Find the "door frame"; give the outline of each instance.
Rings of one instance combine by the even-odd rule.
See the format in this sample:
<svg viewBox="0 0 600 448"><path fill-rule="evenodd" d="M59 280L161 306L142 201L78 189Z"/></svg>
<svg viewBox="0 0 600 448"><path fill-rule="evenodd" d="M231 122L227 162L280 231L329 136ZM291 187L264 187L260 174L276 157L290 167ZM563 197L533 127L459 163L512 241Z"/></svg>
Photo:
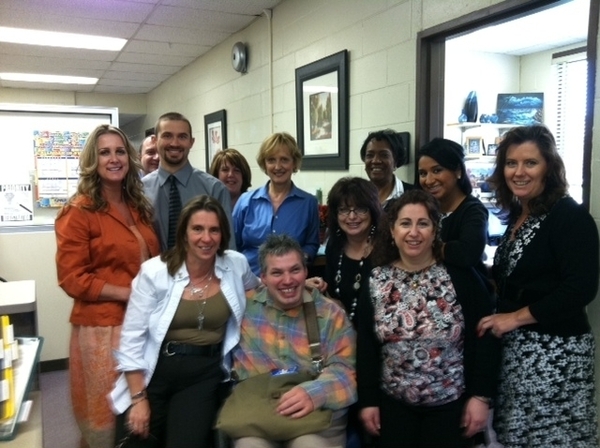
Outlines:
<svg viewBox="0 0 600 448"><path fill-rule="evenodd" d="M422 31L417 34L416 92L415 151L422 145L433 138L444 135L444 97L445 45L446 39L459 36L490 25L505 22L565 3L564 0L509 0L479 10ZM600 0L590 0L587 45L587 58L588 64L586 117L583 154L583 205L589 209L591 181L591 159L594 115L595 81L596 77L598 21L600 12ZM415 179L418 179L417 172L418 168L415 163Z"/></svg>

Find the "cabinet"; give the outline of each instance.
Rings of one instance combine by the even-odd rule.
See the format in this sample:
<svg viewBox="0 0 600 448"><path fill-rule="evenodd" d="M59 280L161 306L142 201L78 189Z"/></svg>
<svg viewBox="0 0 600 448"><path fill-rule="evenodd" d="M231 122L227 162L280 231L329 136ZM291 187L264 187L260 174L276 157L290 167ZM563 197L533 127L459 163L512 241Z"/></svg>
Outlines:
<svg viewBox="0 0 600 448"><path fill-rule="evenodd" d="M34 280L26 280L22 281L18 281L0 282L0 315L10 315L11 323L13 324L15 336L37 336L38 332L37 327L37 315L36 286Z"/></svg>

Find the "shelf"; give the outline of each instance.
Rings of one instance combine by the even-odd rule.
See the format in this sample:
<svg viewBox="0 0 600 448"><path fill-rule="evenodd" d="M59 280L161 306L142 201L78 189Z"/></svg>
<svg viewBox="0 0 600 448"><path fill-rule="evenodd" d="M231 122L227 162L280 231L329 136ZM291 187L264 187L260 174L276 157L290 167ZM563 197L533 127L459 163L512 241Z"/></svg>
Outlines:
<svg viewBox="0 0 600 448"><path fill-rule="evenodd" d="M451 127L457 128L464 132L465 130L479 127L497 130L505 129L509 129L520 125L515 124L509 124L491 123L469 122L463 123L451 123L446 126Z"/></svg>
<svg viewBox="0 0 600 448"><path fill-rule="evenodd" d="M29 393L36 368L39 358L43 341L42 337L19 337L14 339L18 340L19 352L19 358L13 361L14 387L15 395L15 412L12 418L0 421L0 441L12 440L16 435L16 428L22 405Z"/></svg>

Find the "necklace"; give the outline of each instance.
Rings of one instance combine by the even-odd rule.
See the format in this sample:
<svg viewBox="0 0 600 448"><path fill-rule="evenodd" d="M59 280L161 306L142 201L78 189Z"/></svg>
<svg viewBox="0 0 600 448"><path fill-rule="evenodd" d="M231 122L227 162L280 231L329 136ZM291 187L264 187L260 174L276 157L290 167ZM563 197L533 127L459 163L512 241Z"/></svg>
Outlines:
<svg viewBox="0 0 600 448"><path fill-rule="evenodd" d="M363 251L363 255L358 264L358 271L354 278L354 281L352 285L354 292L354 297L352 301L348 315L350 320L352 321L356 313L359 292L361 285L362 274L361 274L365 259L368 257L371 238L370 234L366 245ZM336 284L335 292L338 298L340 297L340 284L342 280L342 264L344 252L343 248L341 249L336 275L334 279Z"/></svg>
<svg viewBox="0 0 600 448"><path fill-rule="evenodd" d="M410 271L405 268L399 263L394 265L399 269L404 272L405 276L404 282L408 284L412 289L416 289L420 286L424 272L430 268L435 263L431 263L415 271Z"/></svg>
<svg viewBox="0 0 600 448"><path fill-rule="evenodd" d="M197 325L198 330L202 330L205 317L204 311L206 304L206 299L203 300L201 305L196 298L201 299L209 286L213 277L211 269L210 276L206 284L201 288L196 285L192 285L190 290L191 296L191 300L194 300L196 302L198 309L198 317L197 315L198 327ZM205 276L200 282L206 278Z"/></svg>

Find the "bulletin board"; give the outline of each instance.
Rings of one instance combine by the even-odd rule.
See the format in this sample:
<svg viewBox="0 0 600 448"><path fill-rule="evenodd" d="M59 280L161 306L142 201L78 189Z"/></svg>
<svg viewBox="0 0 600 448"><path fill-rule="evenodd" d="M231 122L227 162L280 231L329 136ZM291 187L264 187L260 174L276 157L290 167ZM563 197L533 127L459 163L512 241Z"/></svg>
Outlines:
<svg viewBox="0 0 600 448"><path fill-rule="evenodd" d="M52 226L58 210L76 190L78 179L78 158L88 136L99 124L112 124L118 127L118 109L72 106L18 105L0 103L0 161L0 231L4 231L6 227L19 227Z"/></svg>

